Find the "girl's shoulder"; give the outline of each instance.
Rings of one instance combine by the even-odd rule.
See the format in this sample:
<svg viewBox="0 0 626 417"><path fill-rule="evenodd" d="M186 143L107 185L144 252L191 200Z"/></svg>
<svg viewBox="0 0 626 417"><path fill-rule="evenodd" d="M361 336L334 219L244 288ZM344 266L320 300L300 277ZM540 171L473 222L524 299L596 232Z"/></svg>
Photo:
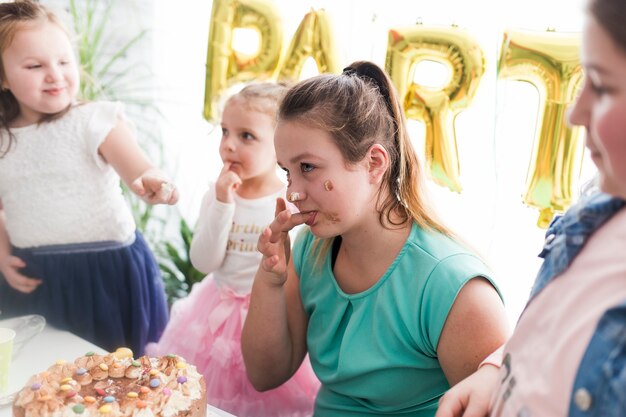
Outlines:
<svg viewBox="0 0 626 417"><path fill-rule="evenodd" d="M407 243L415 250L422 253L426 256L431 257L439 261L455 255L465 254L470 255L475 255L471 250L464 245L459 240L435 230L426 229L414 223Z"/></svg>
<svg viewBox="0 0 626 417"><path fill-rule="evenodd" d="M75 130L81 132L85 129L91 129L95 126L101 125L114 126L123 115L123 107L122 103L105 101L97 102L77 102L72 105L64 115L38 125L33 125L31 130L39 132L60 130L67 132ZM26 132L28 127L22 129Z"/></svg>

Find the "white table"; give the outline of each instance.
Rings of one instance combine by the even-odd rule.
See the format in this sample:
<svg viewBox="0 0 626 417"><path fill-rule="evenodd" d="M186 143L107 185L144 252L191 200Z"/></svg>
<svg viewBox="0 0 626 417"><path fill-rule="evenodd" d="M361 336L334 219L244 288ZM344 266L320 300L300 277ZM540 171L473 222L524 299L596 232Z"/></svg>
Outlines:
<svg viewBox="0 0 626 417"><path fill-rule="evenodd" d="M60 330L47 324L42 332L28 342L12 361L9 376L9 392L17 391L25 385L29 377L48 368L57 360L62 359L69 362L89 351L93 351L100 354L106 354L105 350L69 332ZM207 409L207 417L235 417L230 414L209 405ZM0 417L11 417L11 406L0 407Z"/></svg>

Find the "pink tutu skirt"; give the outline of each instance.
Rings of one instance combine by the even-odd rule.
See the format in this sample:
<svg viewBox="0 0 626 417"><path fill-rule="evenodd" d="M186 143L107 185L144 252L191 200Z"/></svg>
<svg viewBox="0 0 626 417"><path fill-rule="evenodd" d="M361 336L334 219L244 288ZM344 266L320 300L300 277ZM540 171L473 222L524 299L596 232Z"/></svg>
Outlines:
<svg viewBox="0 0 626 417"><path fill-rule="evenodd" d="M173 304L170 320L158 343L147 344L146 354L156 356L173 353L181 356L196 366L205 377L207 388L207 402L238 417L307 417L313 414L314 401L320 384L312 370L307 356L301 367L291 379L276 389L261 393L255 390L247 378L240 345L243 324L248 310L250 295L240 295L226 287L219 287L209 275L202 282L195 284L189 296Z"/></svg>

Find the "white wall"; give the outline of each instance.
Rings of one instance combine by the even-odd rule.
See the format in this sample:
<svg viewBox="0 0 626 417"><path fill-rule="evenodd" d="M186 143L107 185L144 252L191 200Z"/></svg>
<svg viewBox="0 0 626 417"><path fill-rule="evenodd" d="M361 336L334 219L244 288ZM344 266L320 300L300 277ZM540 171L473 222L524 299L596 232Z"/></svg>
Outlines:
<svg viewBox="0 0 626 417"><path fill-rule="evenodd" d="M336 40L341 46L343 64L359 59L370 59L383 66L387 43L387 31L393 27L413 24L419 19L426 25L449 25L454 23L470 31L478 40L486 55L487 69L471 108L458 116L456 126L463 192L456 194L431 183L430 187L435 203L448 224L478 249L493 266L506 301L510 318L513 323L522 309L540 262L536 256L541 247L544 231L536 226L538 211L525 206L521 200L536 121L536 92L526 84L496 79L496 64L503 32L507 28L545 29L552 26L558 31L578 31L581 26L581 0L476 1L452 0L434 2L393 0L301 1L277 0L283 14L286 39L290 39L305 13L312 7L326 9L335 22ZM204 0L180 0L175 3L165 0L155 0L154 23L154 68L165 121L161 128L169 150L167 164L175 172L182 196L179 209L187 220L195 221L201 197L208 180L217 176L221 165L217 151L220 130L202 119L206 56L211 4ZM419 122L410 122L410 128L419 152L423 150L423 133ZM594 170L586 160L583 176L589 177Z"/></svg>

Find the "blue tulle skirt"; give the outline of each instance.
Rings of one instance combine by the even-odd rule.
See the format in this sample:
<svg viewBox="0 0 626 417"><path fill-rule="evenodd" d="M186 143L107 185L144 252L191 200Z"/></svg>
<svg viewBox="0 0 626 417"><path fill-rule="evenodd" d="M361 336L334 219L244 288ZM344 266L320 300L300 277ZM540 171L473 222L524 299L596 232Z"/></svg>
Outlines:
<svg viewBox="0 0 626 417"><path fill-rule="evenodd" d="M124 346L132 349L136 357L142 355L146 343L158 340L168 320L168 307L159 269L152 253L140 233L137 232L130 243L108 242L49 246L33 248L13 248L13 255L22 259L28 265L20 272L27 276L40 279L44 282L32 293L26 294L11 288L4 278L0 276L0 319L29 314L42 314L51 325L71 332L109 351Z"/></svg>

